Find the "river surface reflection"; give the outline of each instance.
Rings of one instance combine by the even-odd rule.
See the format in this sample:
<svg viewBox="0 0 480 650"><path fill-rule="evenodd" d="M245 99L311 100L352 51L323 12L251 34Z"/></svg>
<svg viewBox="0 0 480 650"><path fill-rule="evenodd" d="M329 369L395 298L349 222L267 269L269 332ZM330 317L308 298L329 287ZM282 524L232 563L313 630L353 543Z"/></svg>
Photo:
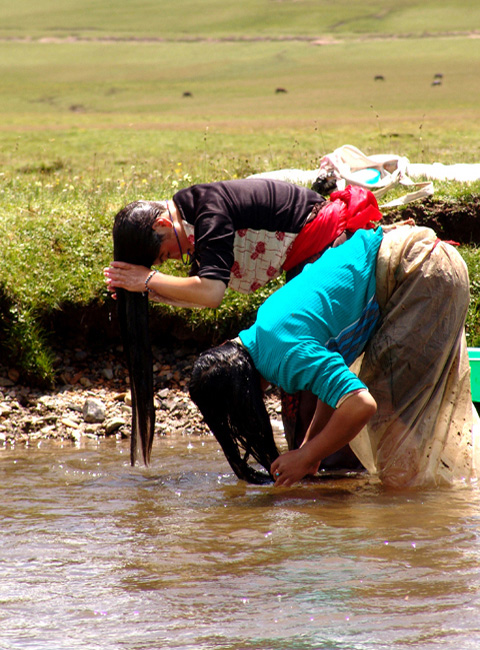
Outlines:
<svg viewBox="0 0 480 650"><path fill-rule="evenodd" d="M245 485L233 476L213 437L156 439L151 468L130 468L128 442L92 442L82 447L45 443L38 447L1 450L0 649L71 650L235 649L240 650L369 650L387 648L478 649L480 645L480 489L468 487L415 492L388 493L371 479L328 480L283 490Z"/></svg>

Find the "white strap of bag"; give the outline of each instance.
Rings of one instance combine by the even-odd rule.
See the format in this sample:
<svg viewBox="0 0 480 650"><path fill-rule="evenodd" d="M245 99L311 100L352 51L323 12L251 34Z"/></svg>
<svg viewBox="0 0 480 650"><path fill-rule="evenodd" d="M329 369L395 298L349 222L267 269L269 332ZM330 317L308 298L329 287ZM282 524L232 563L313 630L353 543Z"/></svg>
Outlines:
<svg viewBox="0 0 480 650"><path fill-rule="evenodd" d="M417 187L415 191L408 193L379 206L380 209L395 207L405 205L408 203L434 195L434 187L432 181L427 181L429 182L413 183L409 184L410 187ZM401 185L405 184L400 181Z"/></svg>

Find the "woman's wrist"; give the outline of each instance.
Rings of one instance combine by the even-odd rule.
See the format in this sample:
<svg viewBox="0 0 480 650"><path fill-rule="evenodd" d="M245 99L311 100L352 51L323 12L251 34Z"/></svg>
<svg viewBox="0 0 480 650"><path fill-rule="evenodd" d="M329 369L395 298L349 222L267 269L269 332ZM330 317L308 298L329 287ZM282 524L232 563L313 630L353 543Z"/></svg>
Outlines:
<svg viewBox="0 0 480 650"><path fill-rule="evenodd" d="M315 455L312 445L308 445L301 447L298 451L302 452L302 461L307 473L310 474L315 474L318 470L322 460L323 459L316 454Z"/></svg>
<svg viewBox="0 0 480 650"><path fill-rule="evenodd" d="M156 270L152 270L148 275L145 281L144 286L145 284L145 290L150 293L155 293L155 291L149 287L149 284L151 280L157 273L157 271Z"/></svg>

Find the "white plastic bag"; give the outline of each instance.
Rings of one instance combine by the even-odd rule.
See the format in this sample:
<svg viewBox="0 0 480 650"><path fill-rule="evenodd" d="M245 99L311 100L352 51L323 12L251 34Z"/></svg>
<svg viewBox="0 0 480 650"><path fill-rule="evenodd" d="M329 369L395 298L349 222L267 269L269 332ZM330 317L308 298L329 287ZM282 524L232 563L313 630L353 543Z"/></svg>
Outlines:
<svg viewBox="0 0 480 650"><path fill-rule="evenodd" d="M367 156L355 146L346 144L336 149L331 153L322 157L319 168L319 173L333 172L337 180L337 185L340 190L348 184L361 186L372 191L378 200L395 186L400 185L412 188L414 191L380 206L382 208L399 206L424 197L430 196L434 193L433 182L414 183L408 176L406 171L410 161L405 157L394 155L383 154Z"/></svg>

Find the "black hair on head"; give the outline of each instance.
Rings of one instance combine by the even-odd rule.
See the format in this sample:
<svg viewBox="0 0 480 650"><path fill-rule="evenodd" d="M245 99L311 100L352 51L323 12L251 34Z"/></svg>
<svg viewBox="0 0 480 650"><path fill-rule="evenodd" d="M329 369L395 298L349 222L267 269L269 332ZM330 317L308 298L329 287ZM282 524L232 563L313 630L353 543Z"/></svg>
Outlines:
<svg viewBox="0 0 480 650"><path fill-rule="evenodd" d="M116 289L117 303L117 311L130 380L132 403L131 464L135 464L139 442L145 464L149 463L154 434L155 414L153 395L153 361L149 331L148 308L148 294ZM166 209L166 204L162 202L137 201L126 206L116 215L113 228L114 260L151 267L158 255L163 239L152 227L156 217L161 215Z"/></svg>
<svg viewBox="0 0 480 650"><path fill-rule="evenodd" d="M211 349L201 354L194 364L189 387L191 399L197 405L210 429L221 446L230 465L238 478L258 485L273 481L269 473L272 462L278 457L279 453L275 444L271 424L263 399L259 375L248 352L237 342L229 341L222 345ZM248 463L250 456L263 467L268 473L255 469Z"/></svg>
<svg viewBox="0 0 480 650"><path fill-rule="evenodd" d="M153 230L155 219L167 210L166 202L136 201L129 204L119 211L115 217L113 229L114 255L115 260L151 267L158 256L164 237Z"/></svg>

